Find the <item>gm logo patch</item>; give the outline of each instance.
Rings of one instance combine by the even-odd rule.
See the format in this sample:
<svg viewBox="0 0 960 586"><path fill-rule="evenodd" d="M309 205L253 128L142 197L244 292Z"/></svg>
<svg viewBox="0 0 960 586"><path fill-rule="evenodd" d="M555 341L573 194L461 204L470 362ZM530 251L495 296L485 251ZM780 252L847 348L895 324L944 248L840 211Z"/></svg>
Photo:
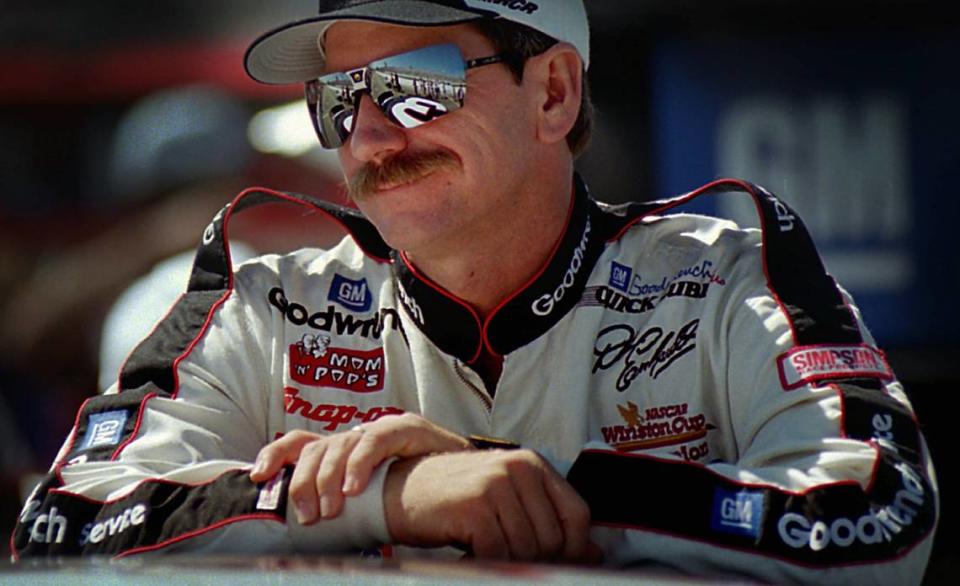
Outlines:
<svg viewBox="0 0 960 586"><path fill-rule="evenodd" d="M86 433L80 446L80 450L105 446L112 446L118 444L123 434L123 428L128 416L127 412L123 410L118 410L101 413L91 414L88 419L88 425Z"/></svg>
<svg viewBox="0 0 960 586"><path fill-rule="evenodd" d="M367 284L366 279L354 280L344 277L339 274L335 274L328 296L329 300L340 304L348 309L359 312L364 312L370 309L372 302L372 295Z"/></svg>
<svg viewBox="0 0 960 586"><path fill-rule="evenodd" d="M715 494L711 522L711 529L717 532L738 535L753 538L759 537L765 502L765 494L761 492L744 490L735 491L717 487Z"/></svg>
<svg viewBox="0 0 960 586"><path fill-rule="evenodd" d="M611 273L609 283L610 286L626 293L628 290L632 277L632 270L631 268L613 261L611 264Z"/></svg>

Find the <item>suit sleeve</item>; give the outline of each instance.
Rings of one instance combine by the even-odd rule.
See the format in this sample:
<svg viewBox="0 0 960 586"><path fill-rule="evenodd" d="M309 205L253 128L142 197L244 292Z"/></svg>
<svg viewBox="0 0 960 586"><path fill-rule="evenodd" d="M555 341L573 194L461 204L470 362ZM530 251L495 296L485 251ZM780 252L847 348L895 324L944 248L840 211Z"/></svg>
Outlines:
<svg viewBox="0 0 960 586"><path fill-rule="evenodd" d="M779 268L771 267L772 254L757 243L734 254L730 289L710 327L700 326L712 383L695 382L698 387L722 397L730 413L723 430L735 443L737 457L704 465L620 452L601 446L581 452L567 477L590 504L595 528L594 535L614 565L663 564L691 574L747 577L780 583L855 583L904 584L920 582L929 556L937 518L938 498L932 463L907 398L868 333L852 301L823 270L818 258L808 266L796 256ZM764 248L777 243L765 239Z"/></svg>
<svg viewBox="0 0 960 586"><path fill-rule="evenodd" d="M120 377L125 390L89 399L82 407L75 424L48 475L29 498L19 518L11 543L14 557L92 554L122 556L138 553L172 551L213 552L255 552L338 551L373 546L388 540L382 514L382 469L364 494L349 501L342 517L308 527L298 525L289 511L286 493L291 472L288 468L268 483L254 484L248 477L250 466L262 446L270 441L267 424L272 401L280 401L270 383L271 336L259 335L271 328L268 311L258 308L261 296L248 293L242 278L233 289L188 292L132 355Z"/></svg>

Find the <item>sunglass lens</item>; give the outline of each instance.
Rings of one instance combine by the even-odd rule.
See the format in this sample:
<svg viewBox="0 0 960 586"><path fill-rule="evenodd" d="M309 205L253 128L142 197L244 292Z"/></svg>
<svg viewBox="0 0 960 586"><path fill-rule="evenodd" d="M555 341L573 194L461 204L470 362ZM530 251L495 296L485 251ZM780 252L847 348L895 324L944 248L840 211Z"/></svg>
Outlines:
<svg viewBox="0 0 960 586"><path fill-rule="evenodd" d="M414 128L462 107L466 90L466 76L463 56L455 44L432 46L373 62L366 68L366 80L363 75L364 69L358 69L351 72L355 79L346 73L333 73L306 83L306 96L314 126L323 147L330 149L342 146L352 131L359 93L366 88L382 112L395 123L405 128Z"/></svg>
<svg viewBox="0 0 960 586"><path fill-rule="evenodd" d="M370 64L370 92L378 106L392 121L405 128L414 128L462 107L466 88L464 62L459 49L455 44L433 46L407 53L390 57Z"/></svg>
<svg viewBox="0 0 960 586"><path fill-rule="evenodd" d="M322 145L326 148L337 148L345 142L351 131L354 115L354 98L352 90L353 86L349 76L343 73L334 73L320 78L316 81L307 84L307 101L311 111L314 125Z"/></svg>

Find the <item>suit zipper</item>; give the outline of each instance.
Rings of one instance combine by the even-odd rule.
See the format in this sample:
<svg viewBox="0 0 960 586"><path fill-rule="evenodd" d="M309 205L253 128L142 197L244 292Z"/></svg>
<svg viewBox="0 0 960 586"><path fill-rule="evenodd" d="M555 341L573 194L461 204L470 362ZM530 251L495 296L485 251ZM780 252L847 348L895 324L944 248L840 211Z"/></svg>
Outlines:
<svg viewBox="0 0 960 586"><path fill-rule="evenodd" d="M463 371L459 360L454 360L454 369L459 379L480 399L488 413L490 413L492 409L492 399L485 390L479 388L469 380L469 379Z"/></svg>

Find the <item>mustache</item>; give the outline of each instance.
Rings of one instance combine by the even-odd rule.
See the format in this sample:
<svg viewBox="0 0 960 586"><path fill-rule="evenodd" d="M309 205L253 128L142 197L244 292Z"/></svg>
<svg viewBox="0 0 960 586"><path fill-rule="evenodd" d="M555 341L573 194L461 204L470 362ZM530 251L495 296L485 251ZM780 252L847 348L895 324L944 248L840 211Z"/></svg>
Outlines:
<svg viewBox="0 0 960 586"><path fill-rule="evenodd" d="M459 162L454 155L447 151L431 151L431 152L411 154L401 153L393 156L378 164L374 163L367 163L360 168L349 181L347 185L347 196L354 201L370 195L385 185L398 185L410 182L437 170L456 168Z"/></svg>

